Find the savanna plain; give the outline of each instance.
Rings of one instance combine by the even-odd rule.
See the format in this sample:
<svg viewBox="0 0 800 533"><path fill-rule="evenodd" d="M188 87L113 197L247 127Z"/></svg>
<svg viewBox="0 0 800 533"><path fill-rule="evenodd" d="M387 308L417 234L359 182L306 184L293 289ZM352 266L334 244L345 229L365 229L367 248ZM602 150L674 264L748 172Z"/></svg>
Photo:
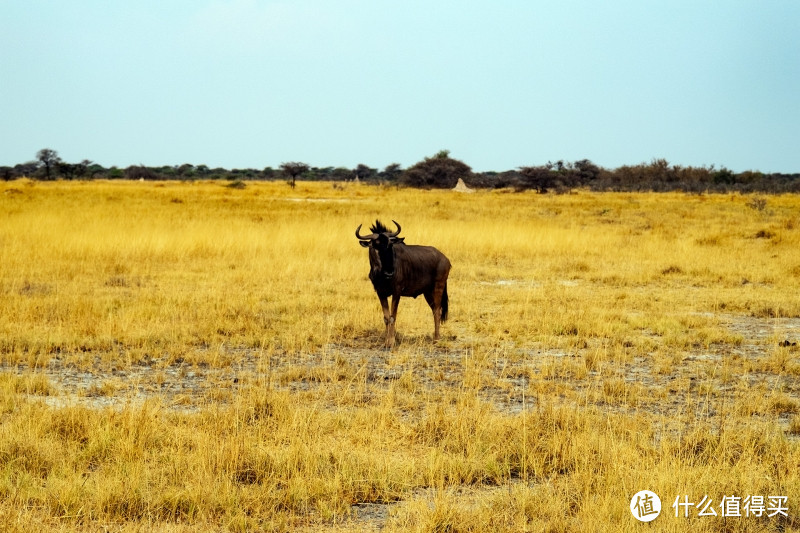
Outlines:
<svg viewBox="0 0 800 533"><path fill-rule="evenodd" d="M354 184L185 182L38 182L20 180L0 183L0 529L6 531L561 531L800 531L800 229L800 196L577 192L560 195L487 191L465 194ZM355 227L376 220L400 222L407 243L434 245L450 258L450 318L434 343L432 314L422 298L401 300L395 349L383 350L383 315L368 278L368 258L354 236ZM648 525L637 521L629 508L634 494L646 488L661 496L662 514Z"/></svg>

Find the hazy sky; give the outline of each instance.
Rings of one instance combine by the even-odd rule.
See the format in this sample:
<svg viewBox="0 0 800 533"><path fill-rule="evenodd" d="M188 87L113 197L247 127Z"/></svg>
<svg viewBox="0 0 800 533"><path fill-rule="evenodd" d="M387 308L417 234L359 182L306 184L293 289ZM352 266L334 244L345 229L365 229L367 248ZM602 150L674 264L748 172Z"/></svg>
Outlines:
<svg viewBox="0 0 800 533"><path fill-rule="evenodd" d="M559 160L588 159L609 168L664 158L673 164L726 166L736 171L800 172L800 2L794 0L632 1L242 0L48 0L0 0L0 166L33 160L38 149L52 147L68 163L90 158L104 166L202 164L232 168L277 166L286 161L302 161L313 166L410 165L445 148L478 171L507 169Z"/></svg>

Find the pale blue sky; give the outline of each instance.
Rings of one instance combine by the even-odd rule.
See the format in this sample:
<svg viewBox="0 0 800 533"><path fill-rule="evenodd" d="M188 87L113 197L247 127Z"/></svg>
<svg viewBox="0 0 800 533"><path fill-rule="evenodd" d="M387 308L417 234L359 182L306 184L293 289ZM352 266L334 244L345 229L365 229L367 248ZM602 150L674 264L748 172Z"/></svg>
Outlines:
<svg viewBox="0 0 800 533"><path fill-rule="evenodd" d="M0 166L30 161L41 147L54 148L65 161L93 160L105 166L201 164L231 168L262 168L296 160L315 166L355 166L360 163L379 168L395 162L406 167L445 148L478 171L507 169L559 160L589 159L608 169L663 158L674 164L726 166L736 171L800 172L800 3L794 0L712 1L604 1L172 0L118 1L0 0Z"/></svg>

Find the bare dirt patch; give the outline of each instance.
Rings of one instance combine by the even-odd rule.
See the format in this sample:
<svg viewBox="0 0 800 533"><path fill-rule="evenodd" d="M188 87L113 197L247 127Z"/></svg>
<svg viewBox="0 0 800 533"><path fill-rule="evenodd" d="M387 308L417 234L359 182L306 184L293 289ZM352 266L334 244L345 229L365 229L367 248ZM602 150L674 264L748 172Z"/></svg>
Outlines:
<svg viewBox="0 0 800 533"><path fill-rule="evenodd" d="M335 384L347 387L361 386L367 395L371 389L385 389L400 382L431 393L468 388L504 412L514 413L535 405L538 398L547 393L566 402L646 411L667 416L698 395L715 404L749 387L800 397L800 350L795 343L800 339L800 318L771 319L722 314L716 318L740 341L667 354L667 363L650 353L633 353L625 360L592 362L592 346L567 349L538 345L478 353L467 345L447 340L442 347L422 339L404 338L400 350L390 352L379 348L381 333L376 331L345 346L332 344L318 354L262 354L256 350L228 349L224 358L232 363L222 366L196 365L183 361L167 364L156 359L122 368L78 368L53 360L41 371L60 392L44 400L53 405L81 404L93 407L119 407L156 398L169 407L181 410L197 410L210 403L229 401L241 385L255 383L298 392L318 392ZM713 416L715 408L709 406L706 415Z"/></svg>

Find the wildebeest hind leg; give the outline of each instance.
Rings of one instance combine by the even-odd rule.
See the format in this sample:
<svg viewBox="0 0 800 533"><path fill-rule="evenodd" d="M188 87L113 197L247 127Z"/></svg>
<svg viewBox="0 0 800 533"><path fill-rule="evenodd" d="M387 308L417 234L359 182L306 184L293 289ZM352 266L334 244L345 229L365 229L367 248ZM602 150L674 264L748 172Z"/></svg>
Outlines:
<svg viewBox="0 0 800 533"><path fill-rule="evenodd" d="M441 301L441 291L434 291L436 290L425 293L425 298L432 311L434 320L434 340L439 340L440 336L440 325L442 312ZM436 297L438 293L438 298Z"/></svg>

